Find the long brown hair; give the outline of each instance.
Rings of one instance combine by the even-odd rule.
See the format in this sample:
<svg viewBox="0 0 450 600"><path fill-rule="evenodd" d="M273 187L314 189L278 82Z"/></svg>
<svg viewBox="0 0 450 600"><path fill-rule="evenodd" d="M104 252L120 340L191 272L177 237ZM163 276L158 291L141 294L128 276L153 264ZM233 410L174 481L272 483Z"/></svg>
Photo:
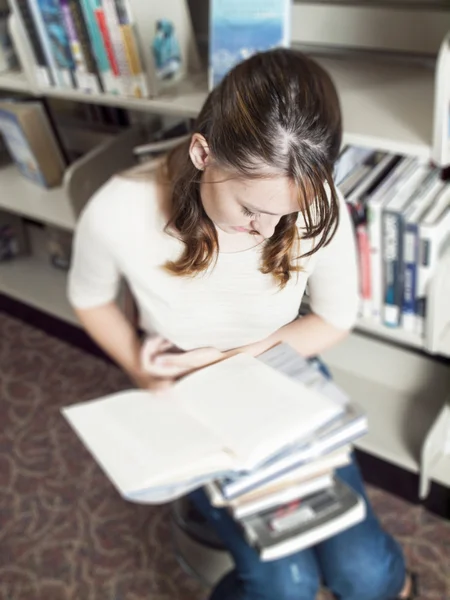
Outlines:
<svg viewBox="0 0 450 600"><path fill-rule="evenodd" d="M270 167L275 173L288 177L298 187L299 209L306 220L302 238L314 238L314 248L301 256L308 256L329 242L335 233L339 218L337 194L332 179L332 169L340 148L342 133L340 108L336 90L329 76L315 61L298 51L287 49L277 49L257 54L236 66L208 96L194 126L194 131L203 135L209 146L214 163L236 176L250 178L261 177L261 164ZM171 186L171 210L168 228L174 228L185 246L180 258L165 265L171 273L182 276L191 276L205 271L217 258L218 242L215 226L204 211L199 192L201 173L194 166L189 157L189 139L171 151L167 158L166 173ZM272 237L265 242L262 254L261 272L274 275L281 287L285 286L294 271L298 271L298 249L299 233L296 213L281 217Z"/></svg>

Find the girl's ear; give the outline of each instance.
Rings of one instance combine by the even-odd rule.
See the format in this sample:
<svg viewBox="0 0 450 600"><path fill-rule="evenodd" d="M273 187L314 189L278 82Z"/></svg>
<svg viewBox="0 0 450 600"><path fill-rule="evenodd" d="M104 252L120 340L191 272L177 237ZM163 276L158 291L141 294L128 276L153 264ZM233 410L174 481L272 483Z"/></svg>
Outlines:
<svg viewBox="0 0 450 600"><path fill-rule="evenodd" d="M197 169L203 171L208 163L209 156L210 152L208 144L206 140L202 135L198 133L194 133L192 136L189 151L190 157L192 162Z"/></svg>

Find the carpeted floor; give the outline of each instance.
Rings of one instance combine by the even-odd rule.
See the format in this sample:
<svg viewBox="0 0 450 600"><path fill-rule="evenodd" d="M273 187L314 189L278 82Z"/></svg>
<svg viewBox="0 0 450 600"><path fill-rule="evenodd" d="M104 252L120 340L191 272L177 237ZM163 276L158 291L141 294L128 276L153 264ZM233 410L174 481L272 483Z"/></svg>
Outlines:
<svg viewBox="0 0 450 600"><path fill-rule="evenodd" d="M121 499L60 415L59 407L126 388L129 382L117 369L0 312L0 600L202 600L207 592L178 567L171 548L167 508L134 505ZM410 567L420 573L423 600L450 600L450 524L379 490L371 489L370 495L383 523L403 543Z"/></svg>

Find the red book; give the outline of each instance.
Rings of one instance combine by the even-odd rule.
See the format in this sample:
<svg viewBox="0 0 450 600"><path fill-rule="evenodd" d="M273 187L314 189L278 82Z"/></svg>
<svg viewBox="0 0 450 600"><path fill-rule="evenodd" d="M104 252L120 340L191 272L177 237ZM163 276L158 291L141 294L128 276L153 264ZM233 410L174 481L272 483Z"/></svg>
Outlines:
<svg viewBox="0 0 450 600"><path fill-rule="evenodd" d="M371 289L370 255L370 244L366 224L359 224L356 229L358 249L360 270L360 290L363 307L363 316L367 316L368 303L370 304L372 294Z"/></svg>
<svg viewBox="0 0 450 600"><path fill-rule="evenodd" d="M120 76L120 72L118 66L114 53L112 43L107 24L106 19L104 12L102 8L96 8L94 12L101 33L105 48L112 71L115 76Z"/></svg>

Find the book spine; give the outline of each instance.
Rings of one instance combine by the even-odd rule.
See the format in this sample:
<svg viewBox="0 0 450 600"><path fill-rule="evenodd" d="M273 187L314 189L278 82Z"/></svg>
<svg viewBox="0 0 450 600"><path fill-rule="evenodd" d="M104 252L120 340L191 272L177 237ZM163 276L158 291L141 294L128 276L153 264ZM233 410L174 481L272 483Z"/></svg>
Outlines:
<svg viewBox="0 0 450 600"><path fill-rule="evenodd" d="M417 324L418 328L417 333L423 336L425 332L425 323L427 315L427 302L430 284L439 260L439 255L442 243L449 237L450 225L450 207L446 214L441 217L440 222L433 225L426 225L420 226L419 265L419 273L417 299L417 311L418 315Z"/></svg>
<svg viewBox="0 0 450 600"><path fill-rule="evenodd" d="M418 268L418 228L416 223L406 223L403 235L404 263L404 287L402 311L402 325L405 330L409 332L415 332L417 328L416 317L417 274Z"/></svg>
<svg viewBox="0 0 450 600"><path fill-rule="evenodd" d="M117 94L119 93L117 81L112 72L106 51L101 32L99 28L95 13L95 0L80 0L82 12L89 36L91 47L96 60L97 68L103 89L106 93Z"/></svg>
<svg viewBox="0 0 450 600"><path fill-rule="evenodd" d="M113 51L117 64L123 92L124 96L133 96L133 84L130 70L126 56L117 12L114 0L102 0L102 6L111 41Z"/></svg>
<svg viewBox="0 0 450 600"><path fill-rule="evenodd" d="M81 7L78 0L68 0L68 6L76 35L84 61L86 84L90 92L95 93L99 93L103 91L94 54L90 43L88 30L84 19Z"/></svg>
<svg viewBox="0 0 450 600"><path fill-rule="evenodd" d="M367 318L371 316L372 310L372 306L371 301L372 297L371 290L371 277L370 268L371 264L370 253L370 246L367 228L366 224L359 224L356 229L358 249L360 270L360 282L361 304L361 313L362 317Z"/></svg>
<svg viewBox="0 0 450 600"><path fill-rule="evenodd" d="M61 14L61 18L66 30L72 56L74 63L74 76L76 87L81 90L87 92L91 91L88 78L87 77L87 70L85 61L72 18L68 0L59 0Z"/></svg>
<svg viewBox="0 0 450 600"><path fill-rule="evenodd" d="M52 49L47 31L44 22L39 6L38 0L28 0L29 7L40 39L45 56L46 62L49 68L53 82L58 87L73 87L66 85L63 75L60 70L53 55Z"/></svg>
<svg viewBox="0 0 450 600"><path fill-rule="evenodd" d="M58 0L38 0L37 4L42 16L43 21L47 34L51 50L63 82L63 86L67 88L71 88L75 87L75 65L71 51L68 36L62 21L62 17Z"/></svg>
<svg viewBox="0 0 450 600"><path fill-rule="evenodd" d="M115 0L115 4L120 26L121 33L126 56L130 71L133 77L133 95L137 97L148 97L150 94L150 90L146 75L143 69L138 47L134 24L130 7L127 0Z"/></svg>
<svg viewBox="0 0 450 600"><path fill-rule="evenodd" d="M99 0L93 0L95 6L94 13L97 24L103 43L105 49L111 72L114 78L117 91L120 95L123 95L123 91L120 78L120 73L113 49L104 11Z"/></svg>
<svg viewBox="0 0 450 600"><path fill-rule="evenodd" d="M384 325L391 327L398 327L400 323L400 319L402 306L402 289L403 291L401 266L402 262L402 245L401 222L400 215L396 212L385 210L383 213L382 223L383 237L383 261L384 273L383 277L384 291Z"/></svg>
<svg viewBox="0 0 450 600"><path fill-rule="evenodd" d="M27 0L16 0L16 4L18 12L30 40L35 60L34 70L35 72L37 82L39 87L50 87L54 84L46 59L43 46Z"/></svg>
<svg viewBox="0 0 450 600"><path fill-rule="evenodd" d="M368 227L370 246L370 261L371 293L372 316L377 322L381 323L383 300L383 292L382 281L383 273L382 262L383 258L382 251L382 235L381 212L381 206L378 204L371 205L370 202L367 207L368 219Z"/></svg>

